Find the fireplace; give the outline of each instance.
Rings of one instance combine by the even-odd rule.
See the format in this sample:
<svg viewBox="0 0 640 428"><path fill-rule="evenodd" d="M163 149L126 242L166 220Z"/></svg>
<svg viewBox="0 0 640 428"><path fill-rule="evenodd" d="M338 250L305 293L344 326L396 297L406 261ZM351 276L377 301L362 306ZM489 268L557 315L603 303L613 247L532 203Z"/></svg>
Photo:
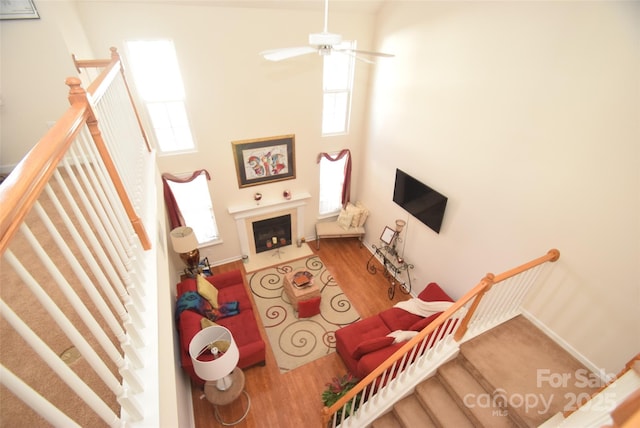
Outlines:
<svg viewBox="0 0 640 428"><path fill-rule="evenodd" d="M305 224L304 213L307 202L312 196L307 192L293 193L291 200L287 200L283 199L271 200L267 198L260 201L260 204L249 204L229 207L228 210L233 217L235 221L239 239L242 255L252 256L257 254L256 247L256 243L254 237L253 223L273 218L289 215L290 219L289 234L287 238L287 243L290 244L300 238L304 237ZM266 240L276 235L271 235L263 239L266 247Z"/></svg>
<svg viewBox="0 0 640 428"><path fill-rule="evenodd" d="M276 247L282 247L291 244L291 215L287 214L280 216L257 221L252 223L254 241L255 245L256 253L267 251Z"/></svg>

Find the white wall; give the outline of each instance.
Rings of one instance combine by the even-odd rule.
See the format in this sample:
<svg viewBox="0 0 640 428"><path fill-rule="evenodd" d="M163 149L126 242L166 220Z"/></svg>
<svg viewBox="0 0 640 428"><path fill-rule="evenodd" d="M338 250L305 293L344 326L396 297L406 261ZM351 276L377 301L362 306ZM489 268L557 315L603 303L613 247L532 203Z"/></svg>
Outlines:
<svg viewBox="0 0 640 428"><path fill-rule="evenodd" d="M169 37L175 40L187 87L189 110L200 153L159 159L162 171L180 172L206 167L212 174L211 192L225 243L207 254L216 262L240 256L235 229L226 207L248 201L256 190L276 199L284 188L317 194L316 153L348 147L354 152L355 197L363 200L373 212L367 226L369 242L375 242L383 228L397 218L408 219L405 256L416 265L413 282L419 287L435 279L456 298L473 286L488 270L496 274L556 247L563 253L544 288L529 302L531 312L596 365L613 372L640 349L638 268L640 257L639 101L638 4L615 2L405 2L389 0L377 20L378 49L397 54L374 68L358 63L352 135L328 140L320 138L320 61L314 55L279 64L263 62L256 53L266 48L305 45L308 32L321 30L322 12L313 10L226 9L203 2L169 3L80 2L75 7L87 33L88 47L76 46L72 49L90 50L100 57L129 38ZM0 164L10 163L18 152L23 155L41 134L36 128L66 108L65 77L74 74L68 54L69 35L44 12L60 2L37 2L42 20L2 22L2 145ZM295 133L298 179L239 190L232 161L231 140ZM450 197L441 234L435 234L391 202L393 175L398 166ZM373 17L338 12L330 21L330 30L358 40L362 49L369 49ZM43 102L35 107L18 104L25 93ZM368 107L369 69L376 74ZM8 146L19 148L8 161ZM313 216L317 210L316 200L308 210ZM371 116L365 123L365 105ZM305 234L312 236L312 222Z"/></svg>
<svg viewBox="0 0 640 428"><path fill-rule="evenodd" d="M70 25L66 17L73 16L74 8L67 0L51 2L35 2L41 19L30 20L5 20L0 23L0 48L2 55L0 66L0 172L9 172L48 130L47 122L55 122L69 106L67 99L68 88L65 84L66 77L77 75L66 42L69 38L75 40L76 47L85 46L83 36L77 25Z"/></svg>
<svg viewBox="0 0 640 428"><path fill-rule="evenodd" d="M488 272L498 273L539 256L555 246L562 254L545 286L531 300L527 307L535 316L597 366L614 373L640 349L640 262L640 89L639 4L606 2L401 2L387 2L378 22L379 49L397 54L396 58L377 67L373 84L365 167L361 171L361 197L370 205L372 216L368 223L368 240L376 240L384 226L409 215L391 201L396 166L450 197L440 235L409 216L405 258L416 265L413 285L437 281L456 298L462 296Z"/></svg>
<svg viewBox="0 0 640 428"><path fill-rule="evenodd" d="M143 38L169 38L174 41L187 93L187 107L198 148L198 153L159 157L160 170L164 172L180 173L205 168L211 173L210 189L217 221L224 244L206 248L200 252L216 264L241 257L241 251L233 219L227 211L228 206L248 204L256 191L260 191L265 199L280 199L284 189L291 189L294 193L306 191L318 195L318 173L316 158L319 152L351 148L356 166L361 166L361 134L370 66L361 62L357 66L354 105L350 136L323 139L320 135L322 99L322 59L313 54L280 63L267 62L258 55L264 49L307 45L308 33L322 31L323 17L321 3L313 10L285 10L217 7L216 2L192 2L188 4L160 3L82 2L78 7L94 51L103 53L110 46L117 46L124 54L124 40ZM232 151L232 141L281 135L295 133L296 179L239 189ZM347 13L333 13L330 19L329 29L343 34L346 39L356 38L365 50L371 37L372 16ZM307 208L305 236L313 236L318 207L315 197Z"/></svg>

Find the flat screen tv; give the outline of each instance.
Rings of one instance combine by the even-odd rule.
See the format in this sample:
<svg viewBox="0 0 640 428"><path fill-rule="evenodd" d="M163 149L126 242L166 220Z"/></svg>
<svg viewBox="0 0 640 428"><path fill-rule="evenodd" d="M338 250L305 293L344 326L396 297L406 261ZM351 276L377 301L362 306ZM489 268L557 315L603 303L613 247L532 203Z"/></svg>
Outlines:
<svg viewBox="0 0 640 428"><path fill-rule="evenodd" d="M431 188L399 169L396 169L395 185L394 188L393 201L412 215L437 233L440 231L448 198Z"/></svg>

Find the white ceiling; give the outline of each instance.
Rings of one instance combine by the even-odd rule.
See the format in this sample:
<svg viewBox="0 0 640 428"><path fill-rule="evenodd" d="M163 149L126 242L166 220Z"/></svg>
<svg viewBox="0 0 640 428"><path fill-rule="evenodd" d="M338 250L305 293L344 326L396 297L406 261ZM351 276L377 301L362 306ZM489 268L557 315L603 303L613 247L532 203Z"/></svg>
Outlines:
<svg viewBox="0 0 640 428"><path fill-rule="evenodd" d="M131 3L169 3L187 5L208 5L216 7L260 8L277 9L310 10L324 11L324 0L110 0L114 2ZM329 11L368 13L376 13L383 2L389 0L329 0ZM90 2L96 0L75 0L79 2Z"/></svg>
<svg viewBox="0 0 640 428"><path fill-rule="evenodd" d="M324 10L324 0L229 0L210 0L215 3L225 3L229 6L242 7L249 7L295 9ZM329 10L335 10L352 12L373 13L377 11L384 0L329 0Z"/></svg>

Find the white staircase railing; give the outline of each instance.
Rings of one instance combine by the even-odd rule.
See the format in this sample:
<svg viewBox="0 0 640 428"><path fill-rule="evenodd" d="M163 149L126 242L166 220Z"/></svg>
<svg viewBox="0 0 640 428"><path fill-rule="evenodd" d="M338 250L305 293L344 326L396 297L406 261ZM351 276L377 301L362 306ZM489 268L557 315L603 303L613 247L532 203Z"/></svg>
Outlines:
<svg viewBox="0 0 640 428"><path fill-rule="evenodd" d="M434 374L438 367L452 358L458 353L460 344L518 315L521 311L521 304L528 291L534 284L540 272L548 262L555 262L559 257L558 250L550 250L547 254L499 275L488 274L483 280L383 363L333 405L323 409L323 424L333 427L360 427L367 426L391 408L395 402L411 392L417 384Z"/></svg>
<svg viewBox="0 0 640 428"><path fill-rule="evenodd" d="M149 239L157 224L155 160L143 133L124 78L119 57L113 48L110 60L85 62L101 69L86 93L81 87L79 79L69 78L71 107L16 167L0 186L0 241L1 269L0 308L3 345L0 351L0 383L14 394L3 394L3 423L10 425L43 419L54 426L134 426L157 422L159 395L157 387L158 333L156 278L157 254ZM36 412L22 414L21 420L11 420L10 408L19 408L26 404ZM66 356L76 354L81 363L69 363ZM83 61L76 61L77 67L84 67Z"/></svg>

